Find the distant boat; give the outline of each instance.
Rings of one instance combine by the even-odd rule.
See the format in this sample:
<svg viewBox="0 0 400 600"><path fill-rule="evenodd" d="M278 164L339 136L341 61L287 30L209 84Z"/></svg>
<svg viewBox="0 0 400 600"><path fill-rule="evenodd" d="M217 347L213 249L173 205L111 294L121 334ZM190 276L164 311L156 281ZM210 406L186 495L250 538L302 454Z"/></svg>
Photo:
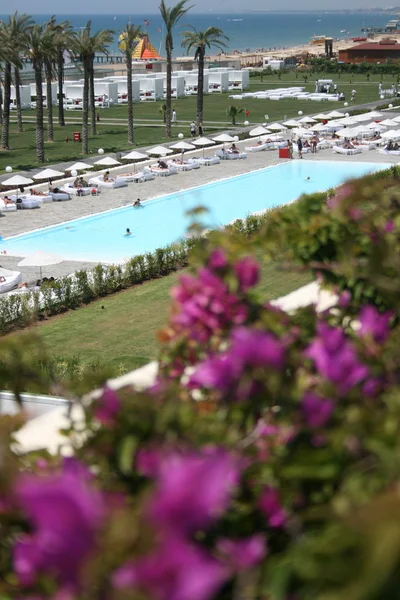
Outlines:
<svg viewBox="0 0 400 600"><path fill-rule="evenodd" d="M313 36L311 40L311 44L316 45L321 45L325 43L326 39L328 39L327 36L323 35L321 36Z"/></svg>
<svg viewBox="0 0 400 600"><path fill-rule="evenodd" d="M340 33L346 33L346 30L340 30Z"/></svg>

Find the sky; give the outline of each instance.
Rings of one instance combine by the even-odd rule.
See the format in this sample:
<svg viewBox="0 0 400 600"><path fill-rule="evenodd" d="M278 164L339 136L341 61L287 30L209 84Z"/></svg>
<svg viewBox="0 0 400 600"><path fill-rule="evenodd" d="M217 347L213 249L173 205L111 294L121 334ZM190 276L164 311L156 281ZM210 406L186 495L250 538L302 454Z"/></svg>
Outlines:
<svg viewBox="0 0 400 600"><path fill-rule="evenodd" d="M158 12L159 0L148 0L142 5L137 6L130 0L116 0L113 4L108 0L69 0L65 3L52 0L16 0L12 5L14 10L31 14L52 14L56 13L71 14L89 14L93 11L105 14L150 14ZM282 0L278 3L274 0L215 0L189 0L190 4L194 5L192 12L204 13L212 10L217 13L244 12L244 6L248 10L299 10L299 0ZM313 10L324 11L332 9L336 10L344 8L348 9L357 8L382 7L393 6L389 2L380 0L332 0L301 0L301 10ZM10 5L4 0L0 0L0 13L6 13ZM175 4L176 0L166 0L168 4ZM400 5L400 0L394 4Z"/></svg>

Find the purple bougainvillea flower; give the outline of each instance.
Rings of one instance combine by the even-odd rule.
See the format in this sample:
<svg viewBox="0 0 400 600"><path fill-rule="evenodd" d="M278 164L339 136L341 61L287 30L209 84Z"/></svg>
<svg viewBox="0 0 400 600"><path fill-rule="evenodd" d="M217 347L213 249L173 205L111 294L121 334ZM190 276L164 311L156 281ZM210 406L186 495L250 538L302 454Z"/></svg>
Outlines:
<svg viewBox="0 0 400 600"><path fill-rule="evenodd" d="M231 338L232 342L231 353L243 363L255 367L259 367L270 366L276 368L281 368L284 362L285 352L282 343L270 333L244 327L240 327L233 330Z"/></svg>
<svg viewBox="0 0 400 600"><path fill-rule="evenodd" d="M90 486L85 476L75 468L54 476L44 477L25 475L18 480L15 491L16 498L31 527L31 532L20 537L14 548L14 569L22 584L31 586L40 572L56 577L61 583L75 588L79 586L79 575L84 561L94 548L96 535L104 514L103 501L99 493Z"/></svg>
<svg viewBox="0 0 400 600"><path fill-rule="evenodd" d="M351 293L347 290L345 290L339 295L338 304L341 308L345 308L350 304L351 298Z"/></svg>
<svg viewBox="0 0 400 600"><path fill-rule="evenodd" d="M158 474L162 460L163 456L161 449L157 448L142 448L137 451L136 456L136 468L139 474L148 477L154 477Z"/></svg>
<svg viewBox="0 0 400 600"><path fill-rule="evenodd" d="M180 330L184 330L191 338L204 343L214 334L221 329L241 324L247 319L247 309L238 297L230 292L225 282L209 268L204 268L199 271L198 276L184 275L180 277L179 284L173 288L171 293L178 306L178 311L173 317L173 323Z"/></svg>
<svg viewBox="0 0 400 600"><path fill-rule="evenodd" d="M228 507L239 479L239 470L237 460L227 452L218 448L207 453L202 453L183 455L174 454L169 456L163 461L156 480L156 488L153 498L149 504L149 518L159 527L172 531L190 534L209 525L223 514Z"/></svg>
<svg viewBox="0 0 400 600"><path fill-rule="evenodd" d="M306 350L305 355L314 361L316 368L320 375L335 385L340 393L346 393L353 387L365 380L369 373L368 367L359 360L353 343L347 339L343 330L338 328L334 328L321 321L318 325L317 330L318 335Z"/></svg>
<svg viewBox="0 0 400 600"><path fill-rule="evenodd" d="M116 392L105 386L102 395L96 402L95 412L95 416L102 424L107 425L112 425L115 421L120 409L120 401Z"/></svg>
<svg viewBox="0 0 400 600"><path fill-rule="evenodd" d="M258 283L260 275L260 267L258 263L253 257L250 256L242 258L235 263L234 268L238 281L239 285L239 289L243 292L247 291Z"/></svg>
<svg viewBox="0 0 400 600"><path fill-rule="evenodd" d="M342 201L351 195L353 191L353 186L350 184L346 184L339 187L336 191L334 195L327 200L327 206L332 209L339 207Z"/></svg>
<svg viewBox="0 0 400 600"><path fill-rule="evenodd" d="M385 225L384 230L385 233L389 233L393 232L395 227L394 222L394 221L390 219L390 220L387 221Z"/></svg>
<svg viewBox="0 0 400 600"><path fill-rule="evenodd" d="M219 269L224 268L226 267L228 263L226 255L223 249L219 248L214 250L213 250L209 258L208 263L209 267L213 269Z"/></svg>
<svg viewBox="0 0 400 600"><path fill-rule="evenodd" d="M287 514L280 501L280 495L277 489L270 487L266 487L263 492L259 500L259 506L261 511L267 519L268 525L272 528L280 528L285 525L287 518Z"/></svg>
<svg viewBox="0 0 400 600"><path fill-rule="evenodd" d="M244 539L236 540L225 538L220 540L217 545L218 550L226 557L228 563L234 571L239 571L246 570L255 566L260 563L267 553L265 537L261 534L257 534Z"/></svg>
<svg viewBox="0 0 400 600"><path fill-rule="evenodd" d="M324 398L312 392L307 392L304 397L301 404L304 417L309 427L314 428L323 427L330 419L334 410L334 404L332 400Z"/></svg>
<svg viewBox="0 0 400 600"><path fill-rule="evenodd" d="M117 588L135 588L143 592L146 597L150 597L156 600L208 600L214 597L220 588L229 577L229 569L197 546L186 541L176 536L168 537L149 555L124 565L114 574L113 583Z"/></svg>
<svg viewBox="0 0 400 600"><path fill-rule="evenodd" d="M189 386L194 388L203 387L217 390L223 393L229 392L237 383L243 371L243 367L239 360L227 353L206 360L198 366L196 370L189 380Z"/></svg>
<svg viewBox="0 0 400 600"><path fill-rule="evenodd" d="M392 317L392 313L388 311L384 313L379 313L375 307L371 305L366 305L360 310L359 320L361 325L359 331L360 337L369 337L378 343L383 343L389 335L389 324Z"/></svg>

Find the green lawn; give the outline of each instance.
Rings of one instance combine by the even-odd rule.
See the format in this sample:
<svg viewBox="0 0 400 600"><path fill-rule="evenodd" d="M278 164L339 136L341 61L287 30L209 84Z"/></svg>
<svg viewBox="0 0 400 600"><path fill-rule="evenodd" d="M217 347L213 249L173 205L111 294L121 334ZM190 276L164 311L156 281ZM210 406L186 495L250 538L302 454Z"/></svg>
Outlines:
<svg viewBox="0 0 400 600"><path fill-rule="evenodd" d="M157 357L157 349L156 332L167 322L168 310L170 302L169 291L178 278L178 273L167 277L140 285L111 297L97 301L87 306L60 316L38 325L34 328L44 342L50 356L79 357L88 362L98 360L113 367L121 366L127 371L139 367ZM262 280L258 288L268 300L288 293L310 281L310 274L283 271L278 263L270 263L263 266Z"/></svg>
<svg viewBox="0 0 400 600"><path fill-rule="evenodd" d="M231 103L250 110L250 123L263 123L268 115L270 121L280 120L297 116L299 110L306 114L335 109L342 107L342 103L326 103L294 100L288 99L277 102L265 100L248 99L241 101L234 101L228 98L228 94L212 94L204 97L204 115L205 133L210 134L229 125L225 110ZM341 75L341 78L323 74L307 75L308 81L306 85L302 75L290 72L281 76L265 76L262 81L258 78L251 78L251 90L255 91L280 86L303 85L311 92L314 88L315 78L334 78L348 98L353 87L357 90L357 104L378 101L378 83L381 77L371 75L370 83L364 76ZM128 149L126 124L127 106L125 105L99 111L103 123L99 122L99 135L90 139L90 153L95 155L101 146L107 152L123 151ZM12 124L10 140L11 150L1 152L3 168L9 164L15 169L26 169L36 165L34 127L34 111L23 111L26 121L25 132L19 135ZM161 102L135 104L136 132L136 146L144 146L165 142L165 132L160 111ZM71 140L73 132L80 130L81 112L66 111L67 125L64 129L55 125L55 143L46 144L46 162L54 163L72 160L82 157L80 144L64 141L67 135ZM180 132L189 137L189 124L196 116L196 97L188 97L174 101L173 105L177 112L178 124L172 128L174 139ZM383 84L388 86L396 80L391 76L386 76L383 80ZM238 129L242 126L245 117L243 113L239 117Z"/></svg>

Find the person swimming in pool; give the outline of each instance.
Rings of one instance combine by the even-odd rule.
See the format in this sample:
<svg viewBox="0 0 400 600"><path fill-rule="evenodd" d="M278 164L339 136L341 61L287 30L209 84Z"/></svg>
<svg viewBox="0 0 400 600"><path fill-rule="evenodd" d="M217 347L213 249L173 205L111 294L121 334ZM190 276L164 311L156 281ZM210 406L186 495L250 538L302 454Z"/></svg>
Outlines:
<svg viewBox="0 0 400 600"><path fill-rule="evenodd" d="M129 228L127 228L126 231L125 236L130 236L132 232L131 232Z"/></svg>
<svg viewBox="0 0 400 600"><path fill-rule="evenodd" d="M142 207L142 204L139 198L133 203L133 207L136 208Z"/></svg>

